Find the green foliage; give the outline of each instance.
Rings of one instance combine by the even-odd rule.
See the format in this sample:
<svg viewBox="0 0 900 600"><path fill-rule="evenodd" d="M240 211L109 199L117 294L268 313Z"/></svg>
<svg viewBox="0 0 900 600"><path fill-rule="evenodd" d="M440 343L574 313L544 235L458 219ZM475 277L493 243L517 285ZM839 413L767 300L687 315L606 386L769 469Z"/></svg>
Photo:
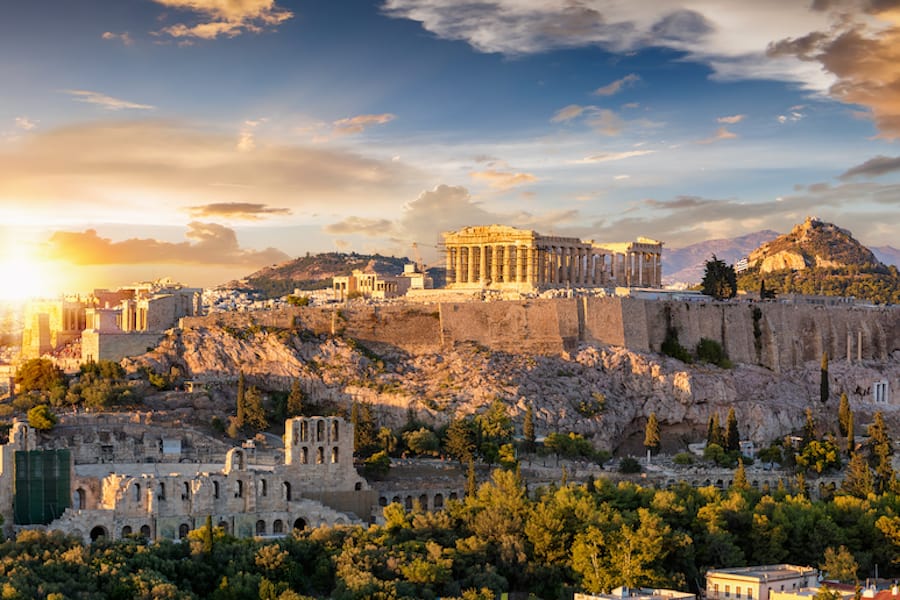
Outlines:
<svg viewBox="0 0 900 600"><path fill-rule="evenodd" d="M724 442L724 448L726 452L738 452L740 449L740 436L735 411L733 407L730 407L727 415Z"/></svg>
<svg viewBox="0 0 900 600"><path fill-rule="evenodd" d="M730 368L733 366L721 344L714 340L706 338L701 338L696 347L696 355L701 362L714 364L722 368Z"/></svg>
<svg viewBox="0 0 900 600"><path fill-rule="evenodd" d="M27 417L29 425L35 429L41 431L49 431L57 424L58 418L47 405L38 405L27 411Z"/></svg>
<svg viewBox="0 0 900 600"><path fill-rule="evenodd" d="M570 432L567 434L562 434L553 432L547 435L543 444L545 449L561 457L574 459L579 458L584 458L593 459L598 456L592 444L580 434Z"/></svg>
<svg viewBox="0 0 900 600"><path fill-rule="evenodd" d="M351 407L351 421L354 431L354 452L359 456L368 456L377 445L375 430L375 425L371 410L371 406L367 403L362 403L354 401Z"/></svg>
<svg viewBox="0 0 900 600"><path fill-rule="evenodd" d="M292 294L286 297L286 301L289 305L294 306L301 307L310 305L310 297L306 295L301 296L297 296Z"/></svg>
<svg viewBox="0 0 900 600"><path fill-rule="evenodd" d="M408 449L413 453L419 455L428 455L437 456L440 445L440 441L435 432L425 427L422 427L418 430L403 432L402 438Z"/></svg>
<svg viewBox="0 0 900 600"><path fill-rule="evenodd" d="M823 561L820 565L820 569L824 572L829 579L844 583L853 583L857 581L857 574L859 569L859 565L850 551L844 545L840 545L838 549L831 547L826 548L823 557Z"/></svg>
<svg viewBox="0 0 900 600"><path fill-rule="evenodd" d="M673 462L678 465L682 466L686 466L694 464L695 460L694 455L689 452L678 452L673 458Z"/></svg>
<svg viewBox="0 0 900 600"><path fill-rule="evenodd" d="M642 472L642 467L639 461L632 457L628 456L622 458L619 463L619 472L625 474L633 474Z"/></svg>
<svg viewBox="0 0 900 600"><path fill-rule="evenodd" d="M690 352L679 343L677 328L672 326L667 328L666 335L660 349L661 353L681 361L688 364L693 363L693 358Z"/></svg>
<svg viewBox="0 0 900 600"><path fill-rule="evenodd" d="M892 466L893 442L887 431L882 412L878 411L873 416L873 423L868 427L870 462L874 469L875 479L875 488L878 493L884 493L891 489L894 478L894 471Z"/></svg>
<svg viewBox="0 0 900 600"><path fill-rule="evenodd" d="M38 358L25 361L16 372L15 381L22 393L35 392L48 392L54 388L65 385L65 374L51 360Z"/></svg>
<svg viewBox="0 0 900 600"><path fill-rule="evenodd" d="M533 408L530 403L526 406L526 411L523 422L523 436L525 444L525 450L529 452L533 452L535 448L536 439Z"/></svg>
<svg viewBox="0 0 900 600"><path fill-rule="evenodd" d="M842 392L840 398L838 413L838 418L839 432L842 437L846 437L850 429L850 423L852 419L852 413L846 392Z"/></svg>
<svg viewBox="0 0 900 600"><path fill-rule="evenodd" d="M798 466L804 469L810 470L820 475L826 472L839 469L841 465L840 452L839 448L832 442L827 440L819 441L813 440L805 445L800 454L796 455L796 462Z"/></svg>
<svg viewBox="0 0 900 600"><path fill-rule="evenodd" d="M364 460L364 472L367 477L380 478L384 477L390 471L391 460L386 451L382 450L374 453L369 457Z"/></svg>
<svg viewBox="0 0 900 600"><path fill-rule="evenodd" d="M291 389L286 402L286 417L295 417L303 415L303 406L304 396L300 386L300 382L299 379L293 379Z"/></svg>
<svg viewBox="0 0 900 600"><path fill-rule="evenodd" d="M574 408L582 417L591 418L603 412L605 408L606 400L605 396L599 392L593 392L590 398L580 400L575 404Z"/></svg>
<svg viewBox="0 0 900 600"><path fill-rule="evenodd" d="M265 430L268 426L268 419L262 401L262 394L256 387L252 386L245 391L242 404L243 426L248 427L252 430L259 431Z"/></svg>
<svg viewBox="0 0 900 600"><path fill-rule="evenodd" d="M735 271L733 265L728 265L723 261L713 255L711 260L706 261L704 277L701 282L701 289L703 294L710 296L718 300L724 300L732 298L736 295L737 289L737 280Z"/></svg>
<svg viewBox="0 0 900 600"><path fill-rule="evenodd" d="M828 403L829 395L829 384L828 361L828 353L823 351L820 374L820 400L822 404Z"/></svg>
<svg viewBox="0 0 900 600"><path fill-rule="evenodd" d="M823 268L816 267L795 271L788 269L765 273L767 289L780 295L797 294L852 297L880 304L900 304L900 275L895 267L862 266L856 267ZM752 291L760 288L761 274L757 268L751 268L741 273L738 282L739 289Z"/></svg>

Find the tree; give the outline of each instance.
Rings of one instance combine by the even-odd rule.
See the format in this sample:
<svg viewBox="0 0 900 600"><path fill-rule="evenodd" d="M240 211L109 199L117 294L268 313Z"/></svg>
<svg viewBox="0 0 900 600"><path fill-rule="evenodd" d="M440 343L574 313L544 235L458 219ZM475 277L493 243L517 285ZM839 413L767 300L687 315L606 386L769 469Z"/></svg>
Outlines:
<svg viewBox="0 0 900 600"><path fill-rule="evenodd" d="M736 452L740 451L740 438L735 411L732 406L729 410L726 421L726 427L724 443L724 449L728 452Z"/></svg>
<svg viewBox="0 0 900 600"><path fill-rule="evenodd" d="M828 361L828 354L826 350L822 356L820 374L820 400L823 404L827 403L829 396L829 384Z"/></svg>
<svg viewBox="0 0 900 600"><path fill-rule="evenodd" d="M648 464L651 454L656 454L659 450L661 442L660 437L660 430L658 421L655 412L651 412L648 418L645 428L645 435L643 445L647 450Z"/></svg>
<svg viewBox="0 0 900 600"><path fill-rule="evenodd" d="M854 433L855 422L854 424L855 419L852 411L849 416L848 422L847 443L847 450L848 454L855 450L855 431Z"/></svg>
<svg viewBox="0 0 900 600"><path fill-rule="evenodd" d="M720 446L724 444L724 433L719 423L719 414L714 412L709 418L708 423L707 442L707 446L714 444L720 445Z"/></svg>
<svg viewBox="0 0 900 600"><path fill-rule="evenodd" d="M418 455L433 455L437 454L440 444L438 437L433 431L423 426L419 430L403 432L402 437L410 451Z"/></svg>
<svg viewBox="0 0 900 600"><path fill-rule="evenodd" d="M816 425L813 413L811 408L807 408L805 412L805 422L803 430L803 438L802 443L804 447L816 439Z"/></svg>
<svg viewBox="0 0 900 600"><path fill-rule="evenodd" d="M876 492L880 494L890 489L894 476L891 457L893 453L893 444L886 427L881 410L873 414L873 422L868 428L869 443L871 448L871 459L875 473L875 484Z"/></svg>
<svg viewBox="0 0 900 600"><path fill-rule="evenodd" d="M41 431L49 431L57 424L58 420L56 415L48 406L43 404L32 407L27 413L28 424L35 429Z"/></svg>
<svg viewBox="0 0 900 600"><path fill-rule="evenodd" d="M235 425L239 428L244 426L245 417L244 413L245 395L245 379L242 369L239 373L237 385L236 410L236 418Z"/></svg>
<svg viewBox="0 0 900 600"><path fill-rule="evenodd" d="M474 427L472 421L468 419L460 418L451 422L445 434L444 447L445 452L452 457L457 459L461 465L473 459L476 446Z"/></svg>
<svg viewBox="0 0 900 600"><path fill-rule="evenodd" d="M301 416L303 413L303 393L301 389L299 379L293 379L292 386L287 399L286 407L287 417L292 417Z"/></svg>
<svg viewBox="0 0 900 600"><path fill-rule="evenodd" d="M852 413L847 395L845 392L841 392L838 414L838 422L840 435L844 437L848 436L850 422L852 418Z"/></svg>
<svg viewBox="0 0 900 600"><path fill-rule="evenodd" d="M533 409L532 405L529 403L526 408L523 424L523 435L525 443L525 449L529 452L533 452L535 448L536 437L535 433Z"/></svg>
<svg viewBox="0 0 900 600"><path fill-rule="evenodd" d="M465 495L468 497L474 496L476 492L476 475L475 471L474 460L470 457L468 461L466 484L465 491Z"/></svg>
<svg viewBox="0 0 900 600"><path fill-rule="evenodd" d="M845 583L852 583L857 581L857 575L859 566L853 555L845 546L841 545L836 551L833 547L826 548L824 554L822 563L819 568L826 573L829 579Z"/></svg>
<svg viewBox="0 0 900 600"><path fill-rule="evenodd" d="M723 300L732 298L736 295L737 289L737 278L733 265L728 265L723 261L712 255L712 259L705 262L705 273L701 285L702 293L706 295L711 296L718 300Z"/></svg>
<svg viewBox="0 0 900 600"><path fill-rule="evenodd" d="M847 466L841 488L844 492L855 497L865 499L869 494L874 493L874 486L873 477L869 466L864 456L860 452L852 451L850 455L850 460Z"/></svg>
<svg viewBox="0 0 900 600"><path fill-rule="evenodd" d="M243 398L243 425L255 430L265 430L268 426L268 421L265 410L262 403L262 394L255 386L251 386L245 392Z"/></svg>
<svg viewBox="0 0 900 600"><path fill-rule="evenodd" d="M354 452L359 456L367 455L376 444L375 433L375 426L371 411L371 406L367 403L354 401L351 407L351 422L354 432Z"/></svg>
<svg viewBox="0 0 900 600"><path fill-rule="evenodd" d="M33 391L49 391L54 388L65 384L65 376L62 370L51 361L47 359L36 358L28 360L19 367L16 374L15 381L21 392L26 393Z"/></svg>
<svg viewBox="0 0 900 600"><path fill-rule="evenodd" d="M750 485L747 478L744 464L742 459L738 458L738 465L733 477L732 488L742 491L746 491L750 489Z"/></svg>

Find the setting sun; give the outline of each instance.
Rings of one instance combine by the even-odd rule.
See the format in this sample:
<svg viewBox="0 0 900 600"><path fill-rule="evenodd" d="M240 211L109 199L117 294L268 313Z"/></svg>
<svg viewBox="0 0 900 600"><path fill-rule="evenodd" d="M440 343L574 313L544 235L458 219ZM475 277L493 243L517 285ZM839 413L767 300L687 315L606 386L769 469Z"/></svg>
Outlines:
<svg viewBox="0 0 900 600"><path fill-rule="evenodd" d="M33 256L24 247L16 247L13 243L8 243L0 255L0 301L18 301L32 298L52 295L52 282L45 264Z"/></svg>

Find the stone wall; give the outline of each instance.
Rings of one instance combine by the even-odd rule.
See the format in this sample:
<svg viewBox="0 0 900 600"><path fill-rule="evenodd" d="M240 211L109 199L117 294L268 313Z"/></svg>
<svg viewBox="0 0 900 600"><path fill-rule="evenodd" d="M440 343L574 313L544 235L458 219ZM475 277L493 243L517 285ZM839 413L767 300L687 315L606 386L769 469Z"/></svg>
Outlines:
<svg viewBox="0 0 900 600"><path fill-rule="evenodd" d="M82 361L110 360L118 361L125 357L139 355L145 353L147 349L155 346L164 335L160 333L142 333L136 332L114 333L101 332L96 330L84 330L82 334Z"/></svg>

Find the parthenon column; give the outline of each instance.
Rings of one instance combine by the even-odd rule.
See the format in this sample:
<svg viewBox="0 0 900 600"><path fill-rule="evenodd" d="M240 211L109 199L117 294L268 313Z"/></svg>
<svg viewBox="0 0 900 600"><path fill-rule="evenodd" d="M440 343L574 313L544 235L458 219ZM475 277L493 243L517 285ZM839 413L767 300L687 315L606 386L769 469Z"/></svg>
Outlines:
<svg viewBox="0 0 900 600"><path fill-rule="evenodd" d="M475 282L475 262L476 264L475 255L476 246L469 246L467 256L468 257L467 282L471 284Z"/></svg>
<svg viewBox="0 0 900 600"><path fill-rule="evenodd" d="M637 252L638 264L638 287L644 287L643 272L643 265L645 257L644 252Z"/></svg>
<svg viewBox="0 0 900 600"><path fill-rule="evenodd" d="M524 281L533 285L536 285L535 268L535 256L537 249L533 247L524 248L524 258L526 263L526 267L524 271L525 278Z"/></svg>
<svg viewBox="0 0 900 600"><path fill-rule="evenodd" d="M479 281L483 283L487 277L486 269L487 259L487 250L486 245L482 244L479 248L480 248L480 252L479 267L478 275Z"/></svg>
<svg viewBox="0 0 900 600"><path fill-rule="evenodd" d="M567 253L569 257L569 267L568 282L571 286L575 286L577 282L578 271L577 266L577 248L573 247L569 247Z"/></svg>
<svg viewBox="0 0 900 600"><path fill-rule="evenodd" d="M504 258L502 275L504 284L511 281L511 274L513 270L513 266L511 258L511 251L514 247L509 245L503 245L503 258Z"/></svg>
<svg viewBox="0 0 900 600"><path fill-rule="evenodd" d="M461 245L455 248L456 255L455 258L456 262L455 283L462 283L463 277L463 270L462 249Z"/></svg>
<svg viewBox="0 0 900 600"><path fill-rule="evenodd" d="M522 246L516 246L516 259L517 263L516 274L516 280L520 283L524 283L528 281L526 254L530 252L530 249Z"/></svg>
<svg viewBox="0 0 900 600"><path fill-rule="evenodd" d="M499 245L494 244L490 246L491 255L490 268L491 279L492 283L496 283L499 278L499 268L498 253Z"/></svg>

